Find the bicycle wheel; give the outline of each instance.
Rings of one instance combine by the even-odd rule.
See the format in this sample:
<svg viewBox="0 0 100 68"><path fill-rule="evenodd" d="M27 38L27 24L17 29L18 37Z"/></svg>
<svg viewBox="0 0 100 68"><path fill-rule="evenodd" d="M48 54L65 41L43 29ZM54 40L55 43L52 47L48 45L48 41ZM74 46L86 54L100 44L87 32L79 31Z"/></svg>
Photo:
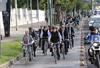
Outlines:
<svg viewBox="0 0 100 68"><path fill-rule="evenodd" d="M44 54L46 57L47 54L48 44L49 43L45 42L44 47Z"/></svg>
<svg viewBox="0 0 100 68"><path fill-rule="evenodd" d="M62 46L62 50L61 48L62 51L63 59L65 59L65 48L63 44Z"/></svg>

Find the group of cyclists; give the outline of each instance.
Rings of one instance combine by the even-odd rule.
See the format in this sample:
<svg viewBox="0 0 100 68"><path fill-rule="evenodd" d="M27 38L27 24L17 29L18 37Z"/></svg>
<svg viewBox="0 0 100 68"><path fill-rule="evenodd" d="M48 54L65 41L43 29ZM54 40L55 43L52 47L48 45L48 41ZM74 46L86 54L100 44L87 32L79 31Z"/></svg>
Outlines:
<svg viewBox="0 0 100 68"><path fill-rule="evenodd" d="M74 39L75 35L74 34L75 32L73 24L74 20L75 19L71 19L73 18L69 16L70 17L67 16L64 22L65 22L65 25L63 26L54 26L56 25L52 26L40 26L40 30L39 28L38 33L31 27L30 26L28 31L25 31L25 35L23 37L23 41L22 39L23 43L27 44L32 42L34 39L34 41L31 45L30 43L30 48L31 46L33 53L32 54L35 58L36 56L36 50L38 46L40 47L44 55L45 51L45 47L46 47L48 48L46 49L50 49L51 55L51 56L55 55L53 53L53 49L51 45L52 43L56 44L55 43L57 44L55 45L57 50L57 59L60 60L60 55L62 46L64 43L64 52L66 56L69 50L70 47L72 49L74 46ZM23 53L23 56L25 56L25 50ZM39 44L34 44L37 42ZM46 46L45 45L45 43L47 43ZM31 62L31 57L30 60ZM24 44L23 45L24 47Z"/></svg>

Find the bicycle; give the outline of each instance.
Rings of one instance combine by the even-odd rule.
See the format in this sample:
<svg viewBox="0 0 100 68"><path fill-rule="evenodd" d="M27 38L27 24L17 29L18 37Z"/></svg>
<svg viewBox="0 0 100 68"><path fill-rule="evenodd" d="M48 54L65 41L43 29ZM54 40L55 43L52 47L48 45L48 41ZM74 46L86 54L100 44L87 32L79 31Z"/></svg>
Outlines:
<svg viewBox="0 0 100 68"><path fill-rule="evenodd" d="M69 34L69 45L71 50L73 46L72 45L72 41L71 34Z"/></svg>
<svg viewBox="0 0 100 68"><path fill-rule="evenodd" d="M57 56L58 58L57 53L57 45L60 43L51 43L52 48L53 52L53 53L55 64L57 64Z"/></svg>
<svg viewBox="0 0 100 68"><path fill-rule="evenodd" d="M63 41L61 44L62 45L61 48L61 52L63 56L63 59L65 59L65 46Z"/></svg>

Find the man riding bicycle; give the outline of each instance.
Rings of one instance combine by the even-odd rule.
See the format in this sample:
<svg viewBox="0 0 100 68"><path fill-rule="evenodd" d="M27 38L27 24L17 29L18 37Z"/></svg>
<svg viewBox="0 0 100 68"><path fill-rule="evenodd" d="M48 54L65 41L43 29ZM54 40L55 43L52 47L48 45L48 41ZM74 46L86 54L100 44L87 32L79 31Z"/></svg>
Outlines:
<svg viewBox="0 0 100 68"><path fill-rule="evenodd" d="M29 29L29 35L31 35L33 39L33 40L37 40L38 38L36 33L30 26ZM36 44L34 42L32 47L34 52L34 57L36 57L36 52L35 54L36 50Z"/></svg>
<svg viewBox="0 0 100 68"><path fill-rule="evenodd" d="M68 24L69 34L70 46L70 48L74 47L74 38L75 34L74 36L75 31L74 33L74 27L73 29L72 23L70 23Z"/></svg>
<svg viewBox="0 0 100 68"><path fill-rule="evenodd" d="M44 46L46 41L48 44L48 39L49 33L48 29L45 25L41 33L42 43L42 47L43 53L45 53L44 50ZM48 45L47 46L48 48Z"/></svg>
<svg viewBox="0 0 100 68"><path fill-rule="evenodd" d="M69 30L68 25L66 25L64 31L64 38L65 50L65 54L67 54L69 46Z"/></svg>
<svg viewBox="0 0 100 68"><path fill-rule="evenodd" d="M62 39L60 34L58 30L57 31L57 27L53 27L49 37L49 43L59 43L56 45L57 51L57 59L60 60L60 52L59 49L60 51L60 46L59 41L61 44L61 39ZM51 47L51 50L52 54L51 54L53 57L53 51Z"/></svg>

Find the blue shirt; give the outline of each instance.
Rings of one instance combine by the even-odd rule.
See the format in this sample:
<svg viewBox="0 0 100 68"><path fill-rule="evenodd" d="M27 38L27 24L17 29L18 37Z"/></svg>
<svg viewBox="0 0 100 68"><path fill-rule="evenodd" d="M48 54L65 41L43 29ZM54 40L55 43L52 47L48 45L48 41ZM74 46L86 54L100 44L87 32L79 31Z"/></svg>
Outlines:
<svg viewBox="0 0 100 68"><path fill-rule="evenodd" d="M95 42L100 42L100 34L96 34L94 35L88 34L86 38L88 42L92 43Z"/></svg>

